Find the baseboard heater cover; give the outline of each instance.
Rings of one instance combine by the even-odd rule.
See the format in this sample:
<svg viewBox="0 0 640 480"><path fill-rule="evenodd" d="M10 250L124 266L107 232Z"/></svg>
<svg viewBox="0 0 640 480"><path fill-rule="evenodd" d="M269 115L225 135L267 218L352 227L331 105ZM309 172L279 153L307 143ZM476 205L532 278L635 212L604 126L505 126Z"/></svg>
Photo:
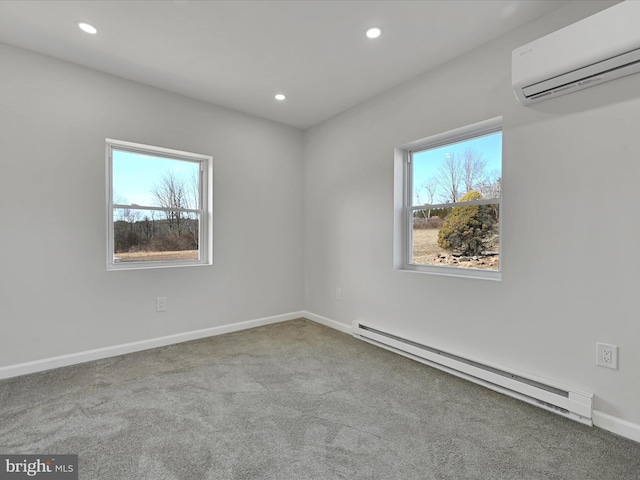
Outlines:
<svg viewBox="0 0 640 480"><path fill-rule="evenodd" d="M593 394L555 384L534 376L490 365L400 337L356 320L352 326L353 336L362 340L455 375L491 389L569 418L592 427L592 416Z"/></svg>

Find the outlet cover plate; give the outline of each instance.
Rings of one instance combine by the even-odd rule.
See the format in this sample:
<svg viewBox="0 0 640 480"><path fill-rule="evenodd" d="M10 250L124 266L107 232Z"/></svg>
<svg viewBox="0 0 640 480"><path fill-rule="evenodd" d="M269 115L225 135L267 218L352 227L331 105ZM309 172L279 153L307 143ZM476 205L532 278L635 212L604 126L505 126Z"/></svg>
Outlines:
<svg viewBox="0 0 640 480"><path fill-rule="evenodd" d="M618 346L601 343L596 343L597 351L596 364L604 367L614 369L618 369Z"/></svg>
<svg viewBox="0 0 640 480"><path fill-rule="evenodd" d="M167 310L167 301L166 297L157 297L156 302L156 311L159 312L163 312Z"/></svg>

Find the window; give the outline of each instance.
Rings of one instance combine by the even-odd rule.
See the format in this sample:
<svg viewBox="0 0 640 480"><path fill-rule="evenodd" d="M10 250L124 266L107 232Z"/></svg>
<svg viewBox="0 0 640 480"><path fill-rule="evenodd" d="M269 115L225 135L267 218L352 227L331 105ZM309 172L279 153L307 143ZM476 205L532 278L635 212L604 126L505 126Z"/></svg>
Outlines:
<svg viewBox="0 0 640 480"><path fill-rule="evenodd" d="M114 270L210 264L211 246L210 220L211 204L211 178L212 160L209 156L122 141L107 139L107 192L108 214L107 269Z"/></svg>
<svg viewBox="0 0 640 480"><path fill-rule="evenodd" d="M428 138L405 147L399 150L402 165L402 219L397 223L402 225L402 246L400 268L408 270L499 280L501 268L502 149L502 118L497 118Z"/></svg>

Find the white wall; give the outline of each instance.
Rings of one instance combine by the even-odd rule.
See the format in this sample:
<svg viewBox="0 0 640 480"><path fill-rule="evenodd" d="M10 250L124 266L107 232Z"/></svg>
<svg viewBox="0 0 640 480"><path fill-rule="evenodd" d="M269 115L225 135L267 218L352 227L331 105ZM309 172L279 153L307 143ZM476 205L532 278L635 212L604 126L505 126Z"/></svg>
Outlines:
<svg viewBox="0 0 640 480"><path fill-rule="evenodd" d="M639 425L640 421L640 324L637 311L640 225L638 221L637 186L640 175L640 144L637 139L640 102L638 75L525 108L516 102L510 83L511 50L607 6L611 2L573 2L569 6L359 106L305 132L305 309L348 325L356 318L422 342L596 393L596 410ZM402 144L500 115L504 117L504 143L503 274L501 282L445 277L393 270L393 149ZM620 346L620 369L616 371L595 366L596 340ZM342 287L343 301L335 300L335 287Z"/></svg>
<svg viewBox="0 0 640 480"><path fill-rule="evenodd" d="M640 169L640 145L636 140L640 99L635 76L526 108L517 103L510 88L510 50L600 9L611 2L573 2L568 7L359 106L302 134L295 129L206 104L0 44L0 367L306 309L347 325L357 317L423 342L594 392L598 411L640 425L638 369L640 365L640 331L635 300L640 259L635 250L640 233L634 204ZM393 147L498 115L504 115L503 281L495 282L393 271ZM106 233L104 139L108 137L213 155L214 159L214 265L210 267L105 272ZM594 366L596 340L620 345L620 369L616 371ZM155 313L155 296L167 295L169 311ZM335 301L335 287L343 288L343 301Z"/></svg>
<svg viewBox="0 0 640 480"><path fill-rule="evenodd" d="M299 130L206 104L8 46L0 45L0 256L0 367L36 360L297 311L302 309L302 134ZM106 272L105 141L106 137L213 155L214 161L214 266ZM168 296L168 312L155 313L155 297Z"/></svg>

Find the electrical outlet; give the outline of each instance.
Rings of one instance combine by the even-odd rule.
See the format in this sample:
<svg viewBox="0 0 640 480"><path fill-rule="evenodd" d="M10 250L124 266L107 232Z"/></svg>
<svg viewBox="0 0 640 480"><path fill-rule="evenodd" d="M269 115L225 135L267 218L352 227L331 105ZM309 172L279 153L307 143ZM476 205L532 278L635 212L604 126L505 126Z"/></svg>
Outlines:
<svg viewBox="0 0 640 480"><path fill-rule="evenodd" d="M339 286L337 289L336 287L336 300L341 301L342 299L342 290Z"/></svg>
<svg viewBox="0 0 640 480"><path fill-rule="evenodd" d="M167 298L165 297L157 297L156 304L156 311L159 312L163 312L167 310Z"/></svg>
<svg viewBox="0 0 640 480"><path fill-rule="evenodd" d="M618 348L617 346L601 343L597 343L597 354L596 363L597 365L613 369L618 369Z"/></svg>

